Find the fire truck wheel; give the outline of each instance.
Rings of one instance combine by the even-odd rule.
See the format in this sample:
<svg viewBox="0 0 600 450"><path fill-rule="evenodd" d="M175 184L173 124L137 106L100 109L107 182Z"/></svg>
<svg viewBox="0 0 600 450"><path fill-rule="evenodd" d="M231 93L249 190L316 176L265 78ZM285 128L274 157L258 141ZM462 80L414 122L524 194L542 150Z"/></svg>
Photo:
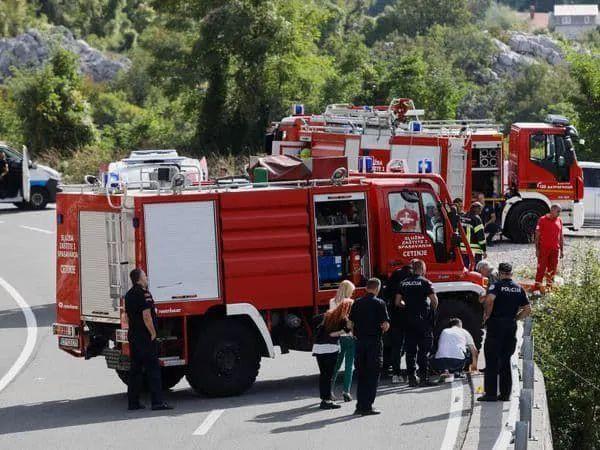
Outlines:
<svg viewBox="0 0 600 450"><path fill-rule="evenodd" d="M180 367L162 367L161 370L161 375L162 389L167 390L172 388L179 383L179 382L183 377L185 373L184 368ZM128 385L128 377L129 373L128 371L116 370L118 376L124 384ZM145 378L143 387L144 391L148 391L148 387Z"/></svg>
<svg viewBox="0 0 600 450"><path fill-rule="evenodd" d="M482 326L483 312L483 308L476 298L472 298L466 297L446 297L440 298L439 307L438 307L436 324L434 332L436 342L444 328L448 326L449 319L453 318L457 318L461 319L464 328L471 334L478 349L481 347L483 336Z"/></svg>
<svg viewBox="0 0 600 450"><path fill-rule="evenodd" d="M195 391L210 396L216 397L238 395L250 388L257 377L260 365L260 357L258 343L254 332L245 323L234 320L218 320L210 323L202 329L196 341L195 350L191 359L186 377L190 385Z"/></svg>
<svg viewBox="0 0 600 450"><path fill-rule="evenodd" d="M515 205L508 218L508 227L509 233L514 243L528 243L532 242L538 220L541 216L548 212L548 208L540 203L535 203L524 201Z"/></svg>

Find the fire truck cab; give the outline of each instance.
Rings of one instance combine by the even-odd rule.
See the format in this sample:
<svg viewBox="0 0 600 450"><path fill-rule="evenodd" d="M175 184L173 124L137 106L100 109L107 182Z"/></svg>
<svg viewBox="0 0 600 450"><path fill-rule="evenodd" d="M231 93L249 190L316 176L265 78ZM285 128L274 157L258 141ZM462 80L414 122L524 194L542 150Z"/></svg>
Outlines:
<svg viewBox="0 0 600 450"><path fill-rule="evenodd" d="M499 224L506 236L517 242L528 242L532 237L538 218L549 210L551 203L558 202L563 208L563 221L569 228L578 229L583 225L583 184L582 171L577 162L572 140L578 134L565 117L550 115L545 123L517 123L512 126L509 139L511 145L505 146L501 127L486 120L441 120L427 121L419 119L425 111L415 109L411 99L394 99L389 106L356 106L345 104L328 105L324 113L316 115L296 115L284 118L269 136L267 151L273 154L316 158L347 155L349 168L356 170L363 169L362 160L368 159L366 170L375 172L400 171L411 173L431 172L440 174L446 182L451 196L462 198L467 209L477 193L483 193L487 203L499 207ZM508 156L509 183L504 184L504 157Z"/></svg>
<svg viewBox="0 0 600 450"><path fill-rule="evenodd" d="M512 125L510 133L510 149L508 167L508 190L510 194L503 212L503 221L506 235L518 242L526 241L534 232L539 217L548 212L552 203L562 204L561 217L565 226L575 229L582 228L584 220L584 212L583 193L584 189L583 172L577 161L572 139L578 138L576 129L569 125L567 118L556 116L548 116L546 123L516 123Z"/></svg>
<svg viewBox="0 0 600 450"><path fill-rule="evenodd" d="M105 356L108 365L127 383L129 355L123 297L129 288L128 272L138 266L146 271L158 311L160 354L164 388L175 386L184 375L195 390L213 396L241 394L254 383L262 357L275 357L274 346L280 346L282 352L312 349L311 317L326 309L340 282L347 278L355 283L360 296L369 277L384 278L416 257L425 260L440 301L437 324L443 328L448 317L459 316L480 346L482 309L478 299L485 291L482 277L464 267L459 245L466 237L451 225L457 221L450 207L451 200L444 181L436 174L373 174L346 177L338 170L331 179L272 183L213 185L182 189L175 186L138 189L126 185L110 193L83 186L57 196L57 322L53 325L60 349L77 357Z"/></svg>

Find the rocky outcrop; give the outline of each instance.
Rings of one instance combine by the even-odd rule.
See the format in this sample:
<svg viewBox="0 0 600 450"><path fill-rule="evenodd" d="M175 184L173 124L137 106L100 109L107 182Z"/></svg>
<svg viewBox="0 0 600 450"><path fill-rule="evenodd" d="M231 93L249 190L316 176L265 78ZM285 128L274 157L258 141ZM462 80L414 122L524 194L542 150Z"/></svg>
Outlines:
<svg viewBox="0 0 600 450"><path fill-rule="evenodd" d="M528 33L518 32L509 32L508 45L496 39L492 39L498 50L494 57L493 65L492 67L494 72L501 76L513 76L519 73L524 66L530 65L542 60L552 65L558 65L564 63L564 53L556 41L547 35L536 35Z"/></svg>
<svg viewBox="0 0 600 450"><path fill-rule="evenodd" d="M513 76L519 73L523 67L535 63L535 59L529 56L518 53L506 44L494 38L493 41L499 51L494 55L493 60L492 69L499 77L504 76Z"/></svg>
<svg viewBox="0 0 600 450"><path fill-rule="evenodd" d="M556 65L561 64L564 60L564 53L556 41L547 35L536 35L520 32L511 32L508 42L510 49L519 54L543 59L551 65Z"/></svg>
<svg viewBox="0 0 600 450"><path fill-rule="evenodd" d="M0 82L11 76L11 67L22 68L35 68L44 64L50 56L54 48L60 47L70 51L79 57L80 67L82 73L97 82L110 81L122 70L128 70L131 66L131 62L128 58L120 56L110 56L92 47L83 40L76 39L70 31L63 27L55 27L46 32L42 32L36 29L31 29L24 33L13 38L0 39Z"/></svg>

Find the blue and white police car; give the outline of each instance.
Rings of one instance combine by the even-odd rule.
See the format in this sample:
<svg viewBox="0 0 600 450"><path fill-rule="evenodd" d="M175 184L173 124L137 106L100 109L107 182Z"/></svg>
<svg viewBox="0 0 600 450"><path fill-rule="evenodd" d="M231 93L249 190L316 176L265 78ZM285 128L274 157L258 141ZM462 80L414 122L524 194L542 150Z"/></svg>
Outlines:
<svg viewBox="0 0 600 450"><path fill-rule="evenodd" d="M29 159L27 150L24 146L23 152L19 152L4 142L0 142L0 152L4 152L8 167L8 173L0 180L0 203L11 203L22 209L44 209L48 203L55 203L56 195L60 190L59 186L61 179L60 173L49 167L34 163Z"/></svg>

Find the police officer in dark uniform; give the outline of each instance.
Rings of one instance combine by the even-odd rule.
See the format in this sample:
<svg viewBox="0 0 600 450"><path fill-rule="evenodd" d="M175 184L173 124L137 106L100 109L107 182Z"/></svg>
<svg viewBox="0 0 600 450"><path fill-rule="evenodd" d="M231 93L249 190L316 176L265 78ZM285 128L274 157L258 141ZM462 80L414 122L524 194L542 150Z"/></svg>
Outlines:
<svg viewBox="0 0 600 450"><path fill-rule="evenodd" d="M401 371L401 359L404 352L405 328L406 326L405 321L406 309L396 305L396 297L399 291L400 283L412 274L412 269L410 265L405 265L392 273L386 284L383 294L391 321L390 327L390 331L384 335L384 370L386 367L386 357L392 368L392 384L400 383L401 376L406 378L406 371ZM386 349L386 338L389 340L388 349Z"/></svg>
<svg viewBox="0 0 600 450"><path fill-rule="evenodd" d="M355 363L357 374L357 404L355 414L366 415L373 415L381 413L372 407L376 394L379 377L382 366L383 349L382 336L389 329L390 321L386 306L383 300L377 297L381 287L381 281L376 278L370 278L366 286L366 295L356 300L352 306L349 318L353 329L353 333L357 340L356 345Z"/></svg>
<svg viewBox="0 0 600 450"><path fill-rule="evenodd" d="M510 359L516 348L516 334L517 326L516 321L525 317L531 313L531 307L524 289L512 280L512 266L507 263L499 264L499 280L490 285L485 302L484 318L487 330L484 346L486 365L484 380L485 394L477 399L481 401L509 401L512 388L512 383ZM499 382L500 395L498 397L498 378Z"/></svg>
<svg viewBox="0 0 600 450"><path fill-rule="evenodd" d="M148 284L147 277L143 270L136 268L130 272L130 278L133 286L127 293L125 297L125 306L128 318L128 339L130 347L131 364L128 379L128 406L130 411L144 408L139 399L143 384L144 370L146 375L151 395L152 410L164 410L173 409L163 401L161 379L161 371L158 358L158 345L156 341L156 313L153 299L147 288Z"/></svg>
<svg viewBox="0 0 600 450"><path fill-rule="evenodd" d="M426 268L425 261L418 259L411 260L412 275L401 282L396 300L396 304L406 309L405 347L407 371L409 386L429 386L434 385L428 379L428 360L433 344L434 313L437 308L438 300L431 282L425 278ZM416 376L416 363L418 363L418 370L419 380Z"/></svg>

